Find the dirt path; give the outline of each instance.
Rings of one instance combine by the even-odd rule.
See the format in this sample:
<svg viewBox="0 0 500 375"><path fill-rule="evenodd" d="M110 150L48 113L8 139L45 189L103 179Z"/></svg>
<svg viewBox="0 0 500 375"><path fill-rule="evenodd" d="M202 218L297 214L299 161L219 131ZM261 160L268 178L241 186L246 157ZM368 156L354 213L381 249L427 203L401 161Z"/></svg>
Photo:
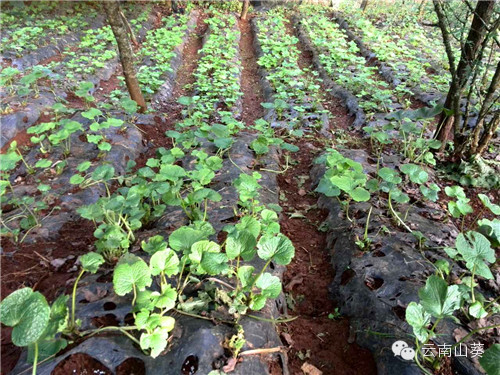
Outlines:
<svg viewBox="0 0 500 375"><path fill-rule="evenodd" d="M239 26L241 34L240 43L240 53L243 69L241 79L241 89L243 93L242 120L248 127L253 125L256 119L263 117L264 113L263 108L261 105L264 101L258 73L257 57L253 46L254 38L249 19L245 20L239 20Z"/></svg>
<svg viewBox="0 0 500 375"><path fill-rule="evenodd" d="M53 300L56 296L69 287L78 270L74 264L78 257L93 249L94 237L94 226L88 220L81 220L76 222L70 222L63 226L58 240L32 244L16 244L7 240L2 241L1 268L1 295L6 296L20 287L31 287L45 295L49 301ZM183 51L183 62L179 70L174 90L170 99L160 111L163 115L155 115L155 125L138 125L143 132L144 141L149 147L149 151L141 155L137 162L138 167L143 167L148 158L154 156L157 147L171 147L171 140L165 136L165 131L174 128L175 123L183 117L181 113L182 107L177 103L178 97L190 94L190 90L184 86L194 82L193 73L197 67L198 59L198 52L202 45L202 38L207 28L204 22L205 15L201 13L195 30L191 35ZM8 374L15 365L22 350L12 344L10 338L11 329L2 327L1 338L1 374ZM118 86L117 73L121 70L119 66L110 80L101 82L98 98L101 98Z"/></svg>
<svg viewBox="0 0 500 375"><path fill-rule="evenodd" d="M326 250L326 234L319 229L327 214L316 208L317 197L312 191L309 174L313 161L325 147L318 136L304 138L295 144L300 147L300 151L292 155L295 165L277 178L280 188L280 204L284 209L281 221L282 230L292 241L296 249L295 257L284 275L284 284L291 315L298 315L299 318L280 327L283 339L292 347L288 355L291 374L302 374L301 366L306 362L321 370L324 375L332 374L339 375L356 374L365 375L376 374L375 364L370 352L352 343L348 319L335 316L335 307L329 296L328 287L333 280L333 270L329 256ZM331 129L346 128L353 122L338 100L326 94L323 99L323 105L331 114ZM299 64L301 68L313 69L311 55L299 44L300 55ZM290 25L289 32L294 32Z"/></svg>
<svg viewBox="0 0 500 375"><path fill-rule="evenodd" d="M197 24L195 29L191 34L187 42L184 47L182 55L182 63L177 73L175 86L169 99L163 103L156 113L154 126L139 126L143 132L144 142L148 147L148 151L141 156L137 162L138 167L142 167L148 159L155 156L156 149L160 147L164 147L168 148L172 147L171 139L165 136L165 131L174 129L176 123L182 120L182 112L183 106L178 103L178 99L183 96L189 96L192 92L191 86L195 81L194 73L198 65L198 53L202 46L203 37L208 27L204 21L206 18L206 14L201 12L197 20Z"/></svg>

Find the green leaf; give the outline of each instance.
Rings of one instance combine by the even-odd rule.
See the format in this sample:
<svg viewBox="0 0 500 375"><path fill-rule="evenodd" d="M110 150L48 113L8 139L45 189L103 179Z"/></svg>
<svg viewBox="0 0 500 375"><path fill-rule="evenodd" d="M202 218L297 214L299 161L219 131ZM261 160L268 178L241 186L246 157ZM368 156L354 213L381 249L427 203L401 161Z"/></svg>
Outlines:
<svg viewBox="0 0 500 375"><path fill-rule="evenodd" d="M354 201L358 202L362 202L367 201L370 199L370 193L365 189L361 187L356 187L355 189L350 191L348 193Z"/></svg>
<svg viewBox="0 0 500 375"><path fill-rule="evenodd" d="M169 276L175 275L179 273L179 259L177 255L173 250L169 249L164 250L155 252L152 256L150 262L151 274L155 276L160 274L162 272Z"/></svg>
<svg viewBox="0 0 500 375"><path fill-rule="evenodd" d="M246 217L241 218L240 223L237 223L235 227L239 230L241 231L246 230L250 232L257 239L261 231L261 225L259 221L253 217L249 216L244 216Z"/></svg>
<svg viewBox="0 0 500 375"><path fill-rule="evenodd" d="M478 231L487 237L490 241L493 247L497 247L500 246L500 220L498 219L488 220L490 219L483 219L478 221Z"/></svg>
<svg viewBox="0 0 500 375"><path fill-rule="evenodd" d="M450 267L449 262L444 259L438 259L434 264L435 267L442 272L447 275L449 275L450 271Z"/></svg>
<svg viewBox="0 0 500 375"><path fill-rule="evenodd" d="M402 180L398 173L394 170L386 167L384 167L379 170L378 174L382 179L386 181L397 185L398 184L402 182Z"/></svg>
<svg viewBox="0 0 500 375"><path fill-rule="evenodd" d="M223 253L209 252L204 252L202 256L201 265L204 270L210 275L217 275L225 273L229 268L227 255Z"/></svg>
<svg viewBox="0 0 500 375"><path fill-rule="evenodd" d="M163 287L163 292L159 295L157 300L155 304L155 307L168 310L174 308L177 300L177 293L175 289L169 285Z"/></svg>
<svg viewBox="0 0 500 375"><path fill-rule="evenodd" d="M257 246L258 250L257 251L260 258L266 261L270 259L274 260L278 264L285 265L289 264L295 253L294 247L291 241L283 234L279 234L278 236L271 236L267 235L260 238Z"/></svg>
<svg viewBox="0 0 500 375"><path fill-rule="evenodd" d="M400 167L400 169L404 174L408 175L412 183L422 184L428 181L428 173L425 171L419 166L418 165L409 163L410 164L405 164Z"/></svg>
<svg viewBox="0 0 500 375"><path fill-rule="evenodd" d="M150 238L149 238L148 242L144 241L142 241L141 246L142 249L146 252L151 255L156 253L157 252L167 249L167 244L163 237L159 235L157 235Z"/></svg>
<svg viewBox="0 0 500 375"><path fill-rule="evenodd" d="M169 238L169 246L175 250L185 252L191 249L192 245L197 242L205 238L204 232L188 227L183 226L179 228L172 233Z"/></svg>
<svg viewBox="0 0 500 375"><path fill-rule="evenodd" d="M96 168L92 174L91 177L94 181L107 181L113 177L115 173L115 170L113 166L109 165L101 165Z"/></svg>
<svg viewBox="0 0 500 375"><path fill-rule="evenodd" d="M114 127L119 127L123 125L124 123L124 121L120 119L114 118L108 118L105 122L101 123L101 126L104 126L105 128Z"/></svg>
<svg viewBox="0 0 500 375"><path fill-rule="evenodd" d="M47 358L57 353L67 346L67 342L64 338L56 337L57 333L62 332L67 326L69 314L67 304L70 296L62 294L55 300L50 309L50 318L47 327L42 336L37 342L39 351L38 356L39 361ZM33 363L34 357L34 344L30 344L28 347L28 362Z"/></svg>
<svg viewBox="0 0 500 375"><path fill-rule="evenodd" d="M409 198L407 194L403 193L402 191L398 189L395 189L391 191L391 199L393 199L398 203L403 204L409 202Z"/></svg>
<svg viewBox="0 0 500 375"><path fill-rule="evenodd" d="M102 115L103 114L99 109L95 108L90 108L89 110L82 112L81 113L82 117L92 120L97 117Z"/></svg>
<svg viewBox="0 0 500 375"><path fill-rule="evenodd" d="M484 194L478 194L478 196L481 201L484 205L486 207L495 215L500 215L500 206L491 202L489 198L489 197Z"/></svg>
<svg viewBox="0 0 500 375"><path fill-rule="evenodd" d="M8 326L13 327L12 334L12 342L17 346L23 347L38 341L43 334L48 324L50 316L50 309L44 296L40 292L35 292L30 288L22 288L12 293L3 300L0 304L0 322Z"/></svg>
<svg viewBox="0 0 500 375"><path fill-rule="evenodd" d="M266 272L260 276L257 280L255 285L262 290L262 295L268 298L277 298L281 292L282 288L281 282L279 277L271 275L271 274Z"/></svg>
<svg viewBox="0 0 500 375"><path fill-rule="evenodd" d="M116 294L122 296L132 291L134 287L140 291L151 285L152 281L150 269L146 263L140 258L136 257L136 260L132 264L126 263L119 264L115 269L113 275L113 283Z"/></svg>
<svg viewBox="0 0 500 375"><path fill-rule="evenodd" d="M252 310L257 311L262 309L265 305L267 298L264 296L259 294L257 295L253 295L252 299L250 302L249 306Z"/></svg>
<svg viewBox="0 0 500 375"><path fill-rule="evenodd" d="M476 274L487 279L493 279L493 276L489 268L487 263L494 263L496 259L494 250L491 248L489 240L479 232L470 231L465 234L461 233L457 236L456 245L457 250L466 262L467 268Z"/></svg>
<svg viewBox="0 0 500 375"><path fill-rule="evenodd" d="M89 143L98 144L103 138L103 136L98 134L97 135L91 134L87 134L87 140Z"/></svg>
<svg viewBox="0 0 500 375"><path fill-rule="evenodd" d="M253 278L252 276L254 271L254 267L252 266L240 266L238 269L237 274L238 278L240 281L243 288L245 288L253 283Z"/></svg>
<svg viewBox="0 0 500 375"><path fill-rule="evenodd" d="M488 312L486 311L481 303L482 302L477 301L475 302L469 306L469 314L474 317L474 318L479 319L486 317L488 314Z"/></svg>
<svg viewBox="0 0 500 375"><path fill-rule="evenodd" d="M104 258L99 254L94 252L90 252L80 257L80 262L84 270L93 274L97 272L98 268L105 262Z"/></svg>
<svg viewBox="0 0 500 375"><path fill-rule="evenodd" d="M451 187L449 186L445 187L445 192L449 197L456 198L466 198L466 197L465 193L462 187L456 185Z"/></svg>
<svg viewBox="0 0 500 375"><path fill-rule="evenodd" d="M333 185L329 179L325 176L323 176L320 180L318 185L315 190L315 191L325 195L325 196L330 197L335 197L340 195L340 190L337 186Z"/></svg>
<svg viewBox="0 0 500 375"><path fill-rule="evenodd" d="M494 344L485 351L479 360L479 362L488 375L500 375L500 365L499 367L500 359L500 344Z"/></svg>
<svg viewBox="0 0 500 375"><path fill-rule="evenodd" d="M250 143L250 148L258 155L262 155L268 153L269 151L268 143L266 138L262 136L259 137Z"/></svg>
<svg viewBox="0 0 500 375"><path fill-rule="evenodd" d="M420 190L424 197L429 200L435 203L438 199L438 192L441 190L437 184L433 183L431 183L428 187L424 185L420 185Z"/></svg>
<svg viewBox="0 0 500 375"><path fill-rule="evenodd" d="M262 220L266 222L275 221L277 221L278 220L278 216L276 212L268 209L264 209L261 213Z"/></svg>
<svg viewBox="0 0 500 375"><path fill-rule="evenodd" d="M431 275L427 280L425 286L419 290L419 295L422 305L426 311L436 318L443 318L452 316L453 312L460 307L460 303L461 299L459 290L457 285L448 286L445 280L435 275Z"/></svg>
<svg viewBox="0 0 500 375"><path fill-rule="evenodd" d="M220 247L216 242L206 240L202 240L195 243L191 246L191 251L189 255L189 258L193 264L200 264L204 253L209 252L216 253L220 253Z"/></svg>
<svg viewBox="0 0 500 375"><path fill-rule="evenodd" d="M136 113L138 109L138 107L137 103L133 100L129 98L125 98L125 97L120 100L120 103L124 110L130 115Z"/></svg>
<svg viewBox="0 0 500 375"><path fill-rule="evenodd" d="M110 151L112 147L110 143L106 142L102 142L98 144L98 149L102 151Z"/></svg>
<svg viewBox="0 0 500 375"><path fill-rule="evenodd" d="M47 168L51 166L52 164L52 162L50 160L46 159L39 159L35 165L35 167L40 168Z"/></svg>
<svg viewBox="0 0 500 375"><path fill-rule="evenodd" d="M69 182L74 185L78 185L82 183L84 181L84 177L78 174L74 174L70 179Z"/></svg>
<svg viewBox="0 0 500 375"><path fill-rule="evenodd" d="M419 341L423 343L427 342L429 335L429 330L426 328L429 324L431 319L431 315L425 311L423 306L415 302L411 302L408 306L406 310L406 320L412 327L415 335Z"/></svg>
<svg viewBox="0 0 500 375"><path fill-rule="evenodd" d="M226 248L225 248L228 259L232 260L240 256L246 261L250 261L254 257L256 253L255 247L257 242L253 234L246 230L238 231L234 232L228 236L226 243Z"/></svg>
<svg viewBox="0 0 500 375"><path fill-rule="evenodd" d="M91 162L89 161L84 161L77 166L77 170L80 172L84 172L90 168L91 164Z"/></svg>
<svg viewBox="0 0 500 375"><path fill-rule="evenodd" d="M50 185L43 184L39 184L37 187L38 190L43 193L43 192L47 192L48 191L52 188L51 187Z"/></svg>
<svg viewBox="0 0 500 375"><path fill-rule="evenodd" d="M16 166L18 161L21 160L21 156L16 152L14 151L10 151L4 154L0 154L0 171L8 171L14 169Z"/></svg>
<svg viewBox="0 0 500 375"><path fill-rule="evenodd" d="M160 169L159 174L163 180L175 181L182 177L184 177L186 174L185 170L181 167L177 165L162 165Z"/></svg>
<svg viewBox="0 0 500 375"><path fill-rule="evenodd" d="M167 344L167 340L169 336L168 331L160 328L159 328L151 333L143 332L140 338L140 345L142 350L146 350L150 349L151 353L150 354L152 358L156 358L166 348Z"/></svg>

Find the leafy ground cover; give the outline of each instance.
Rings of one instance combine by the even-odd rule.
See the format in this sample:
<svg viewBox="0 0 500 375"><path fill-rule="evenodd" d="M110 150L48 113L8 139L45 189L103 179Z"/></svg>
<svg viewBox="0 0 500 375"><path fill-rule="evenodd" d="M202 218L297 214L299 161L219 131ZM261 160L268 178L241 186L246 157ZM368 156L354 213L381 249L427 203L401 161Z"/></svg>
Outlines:
<svg viewBox="0 0 500 375"><path fill-rule="evenodd" d="M183 14L171 14L158 4L146 4L135 10L130 24L139 37L136 52L138 77L152 109L141 115L120 82L113 37L108 26L85 30L76 48L68 47L60 59L16 72L6 65L0 73L9 99L26 101L3 111L3 116L15 116L37 105L46 111L29 125L15 124L27 130L10 135L0 157L2 213L2 297L0 317L2 324L2 371L63 374L72 371L100 371L104 373L155 373L168 367L174 373L287 373L363 374L381 373L448 373L459 367L476 374L482 367L489 375L497 373L499 311L496 256L500 212L498 190L462 186L446 178L433 153L442 144L428 135L442 106L424 106L413 97L412 86L430 75L420 68L418 56L357 14L351 18L364 24L363 40L391 67L407 66L401 79L413 84L395 88L359 53L360 49L331 17L330 10L317 7L275 8L258 12L251 21L238 20L232 5L188 4ZM353 128L343 102L322 81L318 63L335 83L356 95L361 110L367 114L364 128ZM485 350L481 358L450 358L437 350L445 341L454 347L480 342ZM417 353L413 361L398 360L390 350L397 339L409 341ZM38 5L19 11L11 7L1 22L21 13L21 18L46 10ZM41 93L49 93L49 102L35 103ZM436 353L432 357L421 354L430 346ZM138 370L131 370L130 357L137 359ZM15 347L25 348L20 362ZM12 25L13 32L32 21ZM168 98L156 102L159 90ZM182 64L173 63L181 55Z"/></svg>

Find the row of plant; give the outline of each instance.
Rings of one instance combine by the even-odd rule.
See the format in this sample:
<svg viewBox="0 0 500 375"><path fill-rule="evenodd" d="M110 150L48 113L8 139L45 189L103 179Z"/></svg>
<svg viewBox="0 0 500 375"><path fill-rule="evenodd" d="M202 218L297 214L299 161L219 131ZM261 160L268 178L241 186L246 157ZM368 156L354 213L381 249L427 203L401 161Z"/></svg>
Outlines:
<svg viewBox="0 0 500 375"><path fill-rule="evenodd" d="M57 185L58 178L67 172L70 165L75 160L73 150L74 143L84 141L95 145L97 162L104 160L112 148L111 137L114 133L125 130L125 120L133 122L133 115L137 109L137 104L132 100L125 98L114 104L128 115L124 117L90 106L96 100L90 93L94 87L91 82L82 82L75 92L88 106L88 110L81 112L84 121L73 118L76 109L68 107L61 103L55 103L51 108L54 117L51 121L38 124L27 129L33 148L22 148L18 146L16 141L12 142L6 152L0 155L0 200L2 205L1 236L10 237L16 241L22 241L31 230L41 226L43 221L61 208L52 204L53 198L52 185ZM16 193L14 180L22 175L29 184L37 186L38 193L33 196L25 195ZM96 161L82 160L77 169L81 172L96 169ZM27 158L28 152L35 157ZM90 155L84 157L91 159Z"/></svg>
<svg viewBox="0 0 500 375"><path fill-rule="evenodd" d="M327 12L318 12L315 7L303 8L303 15L301 22L305 31L318 52L319 60L326 72L340 85L347 88L357 96L360 107L369 115L379 112L388 112L396 94L401 101L405 92L397 90L393 93L387 82L378 79L375 67L367 66L365 58L358 55L359 49L353 41L349 41L346 35L330 17Z"/></svg>
<svg viewBox="0 0 500 375"><path fill-rule="evenodd" d="M192 86L195 95L188 97L181 97L178 102L184 106L183 112L184 120L176 124L176 131L167 132L168 136L172 137L176 143L186 148L194 147L200 144L200 140L204 139L214 143L216 147L222 151L230 148L233 142L233 135L245 126L235 118L241 109L238 103L242 93L240 87L241 63L239 59L239 43L240 33L236 25L236 19L234 14L221 12L217 9L211 9L209 18L204 21L209 25L203 45L199 53L199 61L198 66L194 73L196 80Z"/></svg>
<svg viewBox="0 0 500 375"><path fill-rule="evenodd" d="M196 81L195 88L197 97L203 98L203 105L196 105L204 118L209 118L216 110L230 111L236 108L236 103L242 95L240 88L240 76L242 68L239 58L239 46L240 32L236 24L236 17L231 13L224 13L216 10L212 10L213 16L205 21L209 26L208 36L200 52L200 58L198 62L198 66L194 74Z"/></svg>
<svg viewBox="0 0 500 375"><path fill-rule="evenodd" d="M12 6L11 9L4 9L0 16L0 24L2 27L2 37L0 45L0 52L3 56L7 53L14 53L18 58L24 54L35 50L44 44L50 44L58 37L65 35L69 32L73 32L89 26L88 20L97 17L96 9L85 4L67 4L56 6L56 3L46 2L41 2L27 6Z"/></svg>
<svg viewBox="0 0 500 375"><path fill-rule="evenodd" d="M112 165L102 164L90 172L90 161L80 164L70 182L83 188L98 184L106 187L107 194L94 204L81 207L78 211L82 217L95 222L95 251L80 258L81 270L70 296L61 296L50 307L42 295L27 288L16 291L1 301L0 322L13 327L12 340L17 346L28 346L29 358L35 365L40 360L56 353L76 337L84 338L104 331L115 331L123 333L154 358L167 348L169 334L175 325L175 319L170 315L174 311L196 317L203 311L205 318L218 319L211 313L222 305L233 319L224 322L235 324L234 336L227 343L235 359L245 343L244 332L238 321L251 311L261 310L269 298L277 298L282 288L280 279L269 272L271 264L287 265L295 253L291 241L281 233L278 218L279 206L260 204L261 175L241 173L232 185L240 198L232 203L237 222L223 227L228 237L220 243L213 240L215 231L210 223L210 212L223 197L210 186L222 167L225 156L240 125L231 117L230 106L227 111L216 111L222 125L199 121L198 113L206 114L213 107L215 96L222 103L234 105L235 90L222 92L215 86L211 92L205 85L206 95L179 99L185 106L186 120L178 125L178 131L166 133L175 140L172 149L158 148L155 157L148 159L144 167L137 169L133 161L129 161L128 172L123 176L117 176ZM134 324L129 326L109 327L84 331L80 329L75 310L75 299L78 282L85 273L95 273L104 262L113 267L113 284L116 295L130 295ZM142 252L135 254L128 253L142 227L153 225L170 210L182 210L190 223L177 229L167 237L157 235L141 243ZM232 39L232 44L215 45L223 39L221 24L234 17L215 12L208 21L211 29L202 54L207 57L202 69L208 69L210 58L231 61L235 55L222 49L238 48L236 39ZM211 156L201 149L191 149L199 142L189 142L193 135L201 141L207 139L215 142L218 152ZM218 79L224 79L221 70L227 69L227 64L215 61L210 72ZM91 107L83 116L97 120L103 115ZM205 84L204 77L199 75L194 87ZM214 108L208 116L215 117ZM190 288L200 284L206 287Z"/></svg>
<svg viewBox="0 0 500 375"><path fill-rule="evenodd" d="M138 67L137 77L140 84L141 88L145 94L152 94L157 91L164 81L165 74L172 71L170 64L172 59L175 55L174 48L181 44L187 28L187 23L189 19L189 11L191 7L183 13L179 15L173 14L163 18L161 27L148 31L146 35L145 40L137 54L139 60L150 59L152 63L144 64Z"/></svg>
<svg viewBox="0 0 500 375"><path fill-rule="evenodd" d="M454 245L450 247L431 248L444 256L436 261L427 260L435 268L435 274L428 277L423 288L419 292L419 301L410 303L406 310L406 321L413 329L417 353L415 361L425 374L433 373L427 368L436 369L440 364L440 356L425 356L422 349L439 335L440 323L445 319L451 319L458 323L466 324L482 319L486 321L494 315L500 313L500 304L495 296L481 294L479 287L481 280L493 280L493 275L490 269L497 261L494 249L500 245L500 206L492 203L486 194L477 195L484 206L466 229L464 223L467 216L475 215L469 200L461 186L448 186L443 190L449 200L448 211L449 215L457 220L461 229ZM380 158L374 175L364 172L362 164L344 156L336 149L330 149L315 162L325 164L326 170L316 190L328 197L336 197L344 208L346 216L355 226L355 221L349 213L349 207L352 202L369 202L378 207L385 207L388 217L392 218L395 225L410 233L415 237L422 255L426 256L423 250L429 250L426 234L413 229L405 220L412 206L438 201L441 189L431 178L425 167L415 163L404 163L399 166L399 170L381 166ZM494 345L484 353L479 361L488 374L496 374L498 364L494 360L500 353L500 345ZM367 212L363 235L357 235L356 243L361 250L370 251L374 237L369 235L370 219L373 207L371 205ZM500 327L494 323L470 332L452 347L457 347L479 331ZM459 276L454 275L454 264L459 264L464 267ZM486 210L497 217L490 219L480 217ZM374 236L384 235L380 229ZM458 312L461 319L456 318Z"/></svg>
<svg viewBox="0 0 500 375"><path fill-rule="evenodd" d="M80 184L82 188L88 187L84 182L84 175L90 173L104 160L111 151L113 134L125 130L125 121L133 123L137 105L118 89L111 93L109 102L97 102L92 94L96 87L90 82L83 81L72 94L81 99L86 109L80 114L84 121L74 117L76 109L68 107L59 101L50 108L53 117L50 122L44 122L26 129L34 148L25 150L18 147L16 142L11 143L10 148L1 156L2 190L0 194L3 207L7 208L2 223L2 235L10 237L17 241L21 241L35 228L40 227L45 219L59 210L58 206L53 207L47 203L51 194L51 185L57 183L57 178L67 171L68 167L67 159L72 157L72 140L84 141L96 145L97 163L82 159L80 165L74 166L82 175L74 175L70 182ZM40 194L34 197L17 197L11 184L18 175L18 165L23 166L29 181L37 186ZM172 16L164 21L171 25L186 22L187 16L176 17ZM170 57L171 51L182 40L178 37L168 42L169 50L165 50L165 57ZM151 51L151 45L147 39L140 55L147 56ZM182 34L185 26L174 27L170 36ZM33 162L26 157L26 151L37 153L37 161ZM109 111L117 108L125 113L125 118ZM165 71L168 67L162 59L162 66L157 68L157 72ZM152 31L148 36L156 40L158 36ZM49 184L48 178L56 180Z"/></svg>
<svg viewBox="0 0 500 375"><path fill-rule="evenodd" d="M23 71L13 67L5 67L0 73L0 82L7 95L22 99L22 103L15 103L16 107L27 104L30 99L36 99L42 90L49 91L56 95L57 89L72 90L78 87L81 82L89 79L113 59L117 57L116 42L109 25L94 29L90 28L84 31L81 39L77 46L68 45L62 53L63 59L52 61L44 65L36 65ZM141 29L144 22L148 19L151 9L148 5L130 22L137 33ZM8 113L13 111L9 100L2 104L2 113Z"/></svg>
<svg viewBox="0 0 500 375"><path fill-rule="evenodd" d="M347 22L361 38L368 48L376 54L377 59L390 67L395 75L410 92L414 88L418 88L423 91L432 91L442 93L447 91L450 78L447 72L446 54L440 42L440 38L429 38L426 30L416 22L412 23L390 23L377 27L357 9L349 13ZM433 71L436 67L440 71Z"/></svg>
<svg viewBox="0 0 500 375"><path fill-rule="evenodd" d="M285 8L276 8L271 10L264 16L256 18L256 34L262 53L257 62L260 67L265 71L265 77L273 91L273 102L261 104L268 109L273 109L276 113L279 121L284 120L290 128L299 127L301 120L312 114L318 115L318 121L322 120L320 114L325 113L321 105L319 91L320 87L317 72L308 70L307 68L301 69L298 63L300 53L297 47L298 39L289 33L283 31L288 29L289 22Z"/></svg>

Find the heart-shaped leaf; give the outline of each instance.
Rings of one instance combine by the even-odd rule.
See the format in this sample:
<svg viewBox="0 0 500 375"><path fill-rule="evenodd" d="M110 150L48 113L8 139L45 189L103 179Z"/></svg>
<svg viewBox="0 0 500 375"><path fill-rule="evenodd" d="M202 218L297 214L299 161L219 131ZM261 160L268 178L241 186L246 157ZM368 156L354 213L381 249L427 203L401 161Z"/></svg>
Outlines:
<svg viewBox="0 0 500 375"><path fill-rule="evenodd" d="M137 256L134 262L128 263L120 263L115 269L113 275L113 284L116 294L122 296L131 292L135 287L139 292L151 285L152 281L150 269L144 261Z"/></svg>
<svg viewBox="0 0 500 375"><path fill-rule="evenodd" d="M268 298L277 298L281 292L282 288L281 281L278 276L274 276L269 273L263 273L257 280L255 285L262 290L262 295Z"/></svg>
<svg viewBox="0 0 500 375"><path fill-rule="evenodd" d="M499 367L500 359L500 344L494 344L485 351L479 360L479 362L488 375L500 375L500 365Z"/></svg>
<svg viewBox="0 0 500 375"><path fill-rule="evenodd" d="M155 276L163 272L169 277L175 275L179 273L179 259L176 253L172 250L167 248L167 249L155 252L152 256L150 262L151 274Z"/></svg>
<svg viewBox="0 0 500 375"><path fill-rule="evenodd" d="M228 237L226 243L226 248L225 248L228 259L232 260L240 256L246 261L250 261L254 257L256 253L255 247L257 242L253 234L246 230L241 231L237 230L235 233L231 233Z"/></svg>
<svg viewBox="0 0 500 375"><path fill-rule="evenodd" d="M494 263L496 260L495 253L490 244L489 240L479 232L470 231L465 234L461 233L457 236L456 245L457 250L466 262L467 268L476 274L487 279L493 279L493 276L488 266L488 263Z"/></svg>
<svg viewBox="0 0 500 375"><path fill-rule="evenodd" d="M278 264L285 265L289 264L295 253L294 247L291 241L283 234L279 234L278 236L273 236L267 235L262 237L259 241L257 246L258 250L257 251L260 258L266 261L270 259L274 260Z"/></svg>
<svg viewBox="0 0 500 375"><path fill-rule="evenodd" d="M423 306L415 302L411 302L408 306L406 310L406 321L412 326L414 334L420 342L424 343L428 341L430 331L426 328L429 324L431 319L431 315L425 311Z"/></svg>
<svg viewBox="0 0 500 375"><path fill-rule="evenodd" d="M460 307L461 296L457 285L448 286L445 280L435 275L431 275L426 281L426 285L418 291L422 307L435 318L443 318L452 316L453 312Z"/></svg>
<svg viewBox="0 0 500 375"><path fill-rule="evenodd" d="M35 292L30 288L22 288L12 293L3 300L0 304L0 322L8 326L13 327L12 334L12 342L17 346L24 347L36 342L41 338L48 325L50 314L50 308L44 296L40 292Z"/></svg>
<svg viewBox="0 0 500 375"><path fill-rule="evenodd" d="M80 257L80 262L84 270L93 274L97 272L98 268L105 262L104 258L99 254L94 252L90 252Z"/></svg>

